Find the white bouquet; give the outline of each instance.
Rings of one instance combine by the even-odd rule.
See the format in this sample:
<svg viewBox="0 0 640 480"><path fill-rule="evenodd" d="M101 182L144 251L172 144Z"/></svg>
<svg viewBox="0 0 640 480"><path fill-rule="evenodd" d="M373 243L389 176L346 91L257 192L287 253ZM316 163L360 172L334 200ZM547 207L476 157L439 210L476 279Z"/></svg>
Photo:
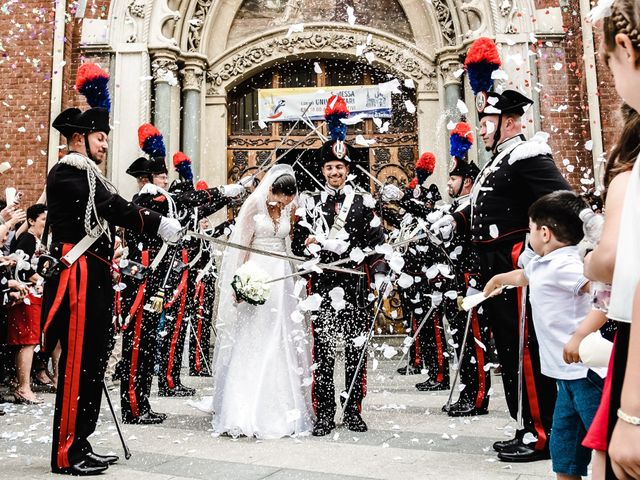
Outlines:
<svg viewBox="0 0 640 480"><path fill-rule="evenodd" d="M270 294L270 287L269 282L271 279L267 273L252 262L247 262L238 268L233 278L232 286L238 300L241 300L253 305L263 305L267 300Z"/></svg>

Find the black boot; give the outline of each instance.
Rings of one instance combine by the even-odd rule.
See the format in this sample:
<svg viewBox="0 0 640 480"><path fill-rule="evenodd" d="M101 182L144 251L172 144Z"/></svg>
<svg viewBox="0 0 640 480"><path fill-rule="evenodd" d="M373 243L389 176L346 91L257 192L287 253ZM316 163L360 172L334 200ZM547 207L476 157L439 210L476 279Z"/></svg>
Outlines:
<svg viewBox="0 0 640 480"><path fill-rule="evenodd" d="M412 375L419 374L421 373L421 369L416 367L410 366L405 366L397 369L398 374L403 375Z"/></svg>
<svg viewBox="0 0 640 480"><path fill-rule="evenodd" d="M56 467L52 467L52 472L54 473L71 475L76 476L87 476L100 474L108 469L108 465L94 460L88 456L85 456L73 463L68 467L60 468Z"/></svg>
<svg viewBox="0 0 640 480"><path fill-rule="evenodd" d="M369 429L366 424L362 418L358 410L353 410L349 411L345 411L344 416L343 423L346 428L352 431L359 432L365 432Z"/></svg>
<svg viewBox="0 0 640 480"><path fill-rule="evenodd" d="M86 455L93 460L98 463L102 463L108 466L109 465L115 464L119 459L119 457L115 455L101 455L94 452L90 452L90 453Z"/></svg>
<svg viewBox="0 0 640 480"><path fill-rule="evenodd" d="M313 436L325 436L329 434L336 426L333 420L318 418L314 426L312 433Z"/></svg>
<svg viewBox="0 0 640 480"><path fill-rule="evenodd" d="M488 407L477 407L471 402L458 402L455 404L451 405L449 410L447 414L452 417L462 417L471 416L484 415L488 414Z"/></svg>
<svg viewBox="0 0 640 480"><path fill-rule="evenodd" d="M147 425L160 424L165 420L163 418L157 415L152 414L150 411L146 413L138 416L133 416L123 413L122 419L124 424L138 424Z"/></svg>
<svg viewBox="0 0 640 480"><path fill-rule="evenodd" d="M438 382L431 379L427 379L427 380L421 383L416 384L415 387L420 391L440 391L449 390L449 385L448 381L446 382Z"/></svg>

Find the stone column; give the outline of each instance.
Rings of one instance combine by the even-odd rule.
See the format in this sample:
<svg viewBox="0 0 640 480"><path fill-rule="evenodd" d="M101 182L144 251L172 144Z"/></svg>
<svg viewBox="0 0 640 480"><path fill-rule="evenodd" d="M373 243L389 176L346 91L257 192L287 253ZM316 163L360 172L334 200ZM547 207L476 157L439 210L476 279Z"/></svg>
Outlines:
<svg viewBox="0 0 640 480"><path fill-rule="evenodd" d="M462 99L462 77L456 77L455 73L463 67L457 54L454 54L440 59L439 67L444 93L446 114L447 116L447 123L452 122L459 122L461 119L461 113L458 107L458 101Z"/></svg>
<svg viewBox="0 0 640 480"><path fill-rule="evenodd" d="M227 184L227 99L224 92L212 88L207 90L205 101L205 107L202 149L203 155L200 167L200 176L207 181L210 187ZM226 213L224 208L213 217L214 223L219 223L226 220Z"/></svg>
<svg viewBox="0 0 640 480"><path fill-rule="evenodd" d="M172 130L172 87L178 86L176 56L175 52L168 50L159 50L151 52L152 61L151 65L154 84L154 106L152 112L153 123L163 135L167 151L167 155L170 155L172 140L171 136Z"/></svg>
<svg viewBox="0 0 640 480"><path fill-rule="evenodd" d="M201 146L201 107L202 103L201 94L202 83L204 72L204 60L196 58L189 58L185 60L185 67L181 70L182 82L182 102L183 106L181 130L182 135L182 150L191 160L195 177L200 177L202 167L200 162Z"/></svg>
<svg viewBox="0 0 640 480"><path fill-rule="evenodd" d="M419 155L427 151L433 152L438 160L431 180L440 187L446 183L447 177L446 162L442 161L444 152L443 137L441 131L444 127L442 124L441 118L443 107L441 104L438 92L431 89L425 89L419 86L416 93L417 101L417 123L418 145Z"/></svg>

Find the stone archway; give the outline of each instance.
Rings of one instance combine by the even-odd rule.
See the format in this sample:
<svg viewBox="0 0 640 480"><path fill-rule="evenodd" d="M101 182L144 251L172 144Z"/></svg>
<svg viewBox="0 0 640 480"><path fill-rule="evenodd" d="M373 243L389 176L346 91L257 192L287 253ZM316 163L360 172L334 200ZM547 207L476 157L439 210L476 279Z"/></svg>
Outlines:
<svg viewBox="0 0 640 480"><path fill-rule="evenodd" d="M355 56L353 45L361 42L369 34L372 38L372 49L379 65L403 78L413 78L418 85L419 148L434 150L439 158L447 158L445 122L433 133L434 119L458 117L457 103L460 98L471 99L469 92L463 92L461 77L455 74L461 67L460 60L468 44L479 35L494 36L505 55L521 53L526 59L529 42L529 32L533 31L533 0L398 0L411 26L413 38L408 41L378 29L360 27L337 22L305 25L305 31L286 38L286 27L275 28L233 46L228 45L229 30L243 0L192 0L185 2L170 0L113 0L109 13L117 27L111 35L110 46L115 58L115 81L123 90L142 93L137 116L132 116L128 105L123 105L114 115L123 132L133 130L153 112L153 119L165 136L169 151L184 150L200 165L200 174L213 182L223 181L223 154L225 143L226 90L247 75L273 62L295 57L336 55L349 60ZM440 162L436 180L443 182L446 175L446 162ZM142 76L154 80L141 83L127 77L138 70ZM135 148L123 147L119 153L129 152ZM466 99L470 110L474 104Z"/></svg>

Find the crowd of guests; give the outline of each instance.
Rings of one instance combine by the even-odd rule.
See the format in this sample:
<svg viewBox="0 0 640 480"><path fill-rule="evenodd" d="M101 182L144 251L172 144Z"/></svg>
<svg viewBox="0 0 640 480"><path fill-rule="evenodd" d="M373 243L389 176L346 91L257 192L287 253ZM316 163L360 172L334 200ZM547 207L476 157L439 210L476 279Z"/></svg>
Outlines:
<svg viewBox="0 0 640 480"><path fill-rule="evenodd" d="M0 263L2 267L0 271L2 290L2 303L0 309L0 382L7 385L16 403L35 404L43 403L31 387L37 387L39 391L55 392L57 376L57 362L60 350L56 348L51 355L46 355L39 350L41 329L40 318L43 279L36 273L36 265L38 258L43 251L42 240L46 224L47 208L44 203L35 203L27 208L23 207L19 193L9 206L4 201L0 216L0 246L1 250Z"/></svg>

